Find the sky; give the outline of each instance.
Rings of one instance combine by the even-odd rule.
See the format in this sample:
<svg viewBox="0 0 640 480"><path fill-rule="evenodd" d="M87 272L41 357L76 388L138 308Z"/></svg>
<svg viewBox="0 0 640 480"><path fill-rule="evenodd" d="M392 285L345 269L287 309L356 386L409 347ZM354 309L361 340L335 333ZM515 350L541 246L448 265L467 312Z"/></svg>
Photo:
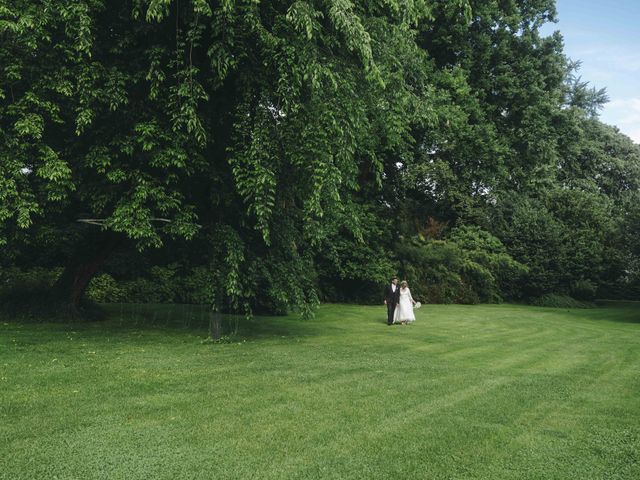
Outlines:
<svg viewBox="0 0 640 480"><path fill-rule="evenodd" d="M565 45L565 54L573 60L582 60L582 65L578 75L597 88L606 87L610 101L601 112L600 119L605 123L617 126L622 132L632 138L636 143L640 143L640 0L611 0L607 2L600 0L556 0L559 23L546 25L543 34L550 34L556 29L562 33Z"/></svg>

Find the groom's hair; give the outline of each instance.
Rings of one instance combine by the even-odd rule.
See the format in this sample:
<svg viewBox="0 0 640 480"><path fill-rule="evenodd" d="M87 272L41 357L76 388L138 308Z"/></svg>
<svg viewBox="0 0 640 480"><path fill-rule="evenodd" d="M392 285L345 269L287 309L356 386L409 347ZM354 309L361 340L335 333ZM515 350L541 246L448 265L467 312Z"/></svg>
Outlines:
<svg viewBox="0 0 640 480"><path fill-rule="evenodd" d="M392 276L391 279L391 281L396 280L399 278L396 276Z"/></svg>

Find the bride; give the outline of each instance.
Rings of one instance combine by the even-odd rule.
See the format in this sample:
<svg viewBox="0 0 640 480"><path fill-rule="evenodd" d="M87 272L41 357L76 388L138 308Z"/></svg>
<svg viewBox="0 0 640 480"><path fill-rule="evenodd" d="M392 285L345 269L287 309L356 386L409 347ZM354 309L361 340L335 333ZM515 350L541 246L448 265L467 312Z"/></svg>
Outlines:
<svg viewBox="0 0 640 480"><path fill-rule="evenodd" d="M415 321L415 317L413 307L416 303L412 297L407 281L402 281L400 291L400 300L395 310L394 323L406 324Z"/></svg>

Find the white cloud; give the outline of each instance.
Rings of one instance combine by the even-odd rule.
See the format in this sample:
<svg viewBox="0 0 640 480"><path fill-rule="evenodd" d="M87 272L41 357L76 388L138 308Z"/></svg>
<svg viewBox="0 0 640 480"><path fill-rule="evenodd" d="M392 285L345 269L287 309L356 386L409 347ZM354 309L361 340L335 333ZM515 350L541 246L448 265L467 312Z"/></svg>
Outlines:
<svg viewBox="0 0 640 480"><path fill-rule="evenodd" d="M624 133L630 137L635 143L640 144L640 127L635 127L637 128L631 128L631 129L624 132L622 133Z"/></svg>
<svg viewBox="0 0 640 480"><path fill-rule="evenodd" d="M605 105L601 118L604 122L616 125L621 131L632 138L636 143L640 143L640 97L633 97L629 98L621 98L615 99Z"/></svg>
<svg viewBox="0 0 640 480"><path fill-rule="evenodd" d="M625 72L640 72L640 53L634 52L621 52L623 53L614 54L611 58L612 62L618 70Z"/></svg>

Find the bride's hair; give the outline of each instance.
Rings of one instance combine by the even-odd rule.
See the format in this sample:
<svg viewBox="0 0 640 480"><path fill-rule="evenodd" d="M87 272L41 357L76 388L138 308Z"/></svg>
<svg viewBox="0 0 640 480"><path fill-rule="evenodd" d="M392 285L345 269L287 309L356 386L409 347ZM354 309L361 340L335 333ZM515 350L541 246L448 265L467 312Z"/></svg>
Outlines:
<svg viewBox="0 0 640 480"><path fill-rule="evenodd" d="M401 283L401 287L403 288L407 288L408 286L408 284L406 280L403 280Z"/></svg>

